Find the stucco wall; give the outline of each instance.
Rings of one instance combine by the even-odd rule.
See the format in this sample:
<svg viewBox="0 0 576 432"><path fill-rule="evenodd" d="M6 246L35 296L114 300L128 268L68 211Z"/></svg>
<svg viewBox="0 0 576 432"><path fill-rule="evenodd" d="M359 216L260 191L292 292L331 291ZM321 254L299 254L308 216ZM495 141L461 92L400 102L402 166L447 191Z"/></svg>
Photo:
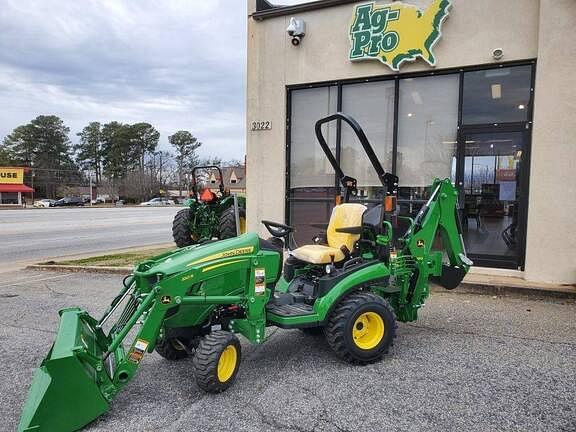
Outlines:
<svg viewBox="0 0 576 432"><path fill-rule="evenodd" d="M284 220L285 198L286 99L286 85L391 74L390 69L377 61L353 62L348 61L348 29L355 4L340 6L295 14L306 21L307 33L300 46L294 47L285 31L291 16L278 17L259 21L248 18L247 143L247 194L249 198L248 215L248 228L266 233L259 221L263 219ZM492 52L494 48L503 48L505 61L539 58L537 95L547 92L547 74L553 82L554 92L562 92L562 82L573 74L576 55L566 55L566 46L556 40L576 28L574 21L576 2L572 0L542 0L542 9L538 0L486 0L480 1L452 0L453 7L442 28L443 37L434 48L438 68L444 68L493 63ZM565 154L574 157L574 146L570 147L569 136L576 136L568 112L555 119L554 96L537 96L536 114L539 118L534 131L528 248L534 248L551 228L543 223L545 203L534 204L569 180L576 184L573 176L546 182L550 187L538 193L537 177L565 171L556 167L560 153L546 154L548 148L560 146ZM526 275L531 279L562 281L574 281L573 270L569 270L569 260L575 261L575 253L562 259L562 270L551 270L552 263L529 251ZM401 72L435 70L419 58L415 63L401 65ZM262 120L272 121L272 131L250 132L250 122ZM574 119L574 89L576 84L573 80L572 93L564 93L563 103ZM574 222L568 223L566 214L553 217L557 225L574 227ZM548 35L539 39L539 21L541 13ZM404 2L426 8L430 0L409 0ZM559 228L546 244L555 243L563 230ZM255 11L255 0L248 0L248 13ZM553 27L555 19L565 26L562 30ZM567 256L570 247L555 249ZM574 210L574 190L572 188L570 204ZM549 61L550 66L541 65L541 59ZM561 163L568 164L568 157ZM547 56L541 53L549 49Z"/></svg>
<svg viewBox="0 0 576 432"><path fill-rule="evenodd" d="M530 178L530 199L528 221L525 277L530 280L560 283L576 283L576 48L573 37L576 26L576 0L540 0L540 15L537 71L536 72L535 105Z"/></svg>

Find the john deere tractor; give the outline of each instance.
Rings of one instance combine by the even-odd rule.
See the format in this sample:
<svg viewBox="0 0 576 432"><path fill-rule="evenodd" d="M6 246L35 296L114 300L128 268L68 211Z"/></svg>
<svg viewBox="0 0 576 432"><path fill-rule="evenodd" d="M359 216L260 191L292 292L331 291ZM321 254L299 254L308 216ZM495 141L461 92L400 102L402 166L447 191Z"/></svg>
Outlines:
<svg viewBox="0 0 576 432"><path fill-rule="evenodd" d="M316 122L316 135L342 186L325 233L316 242L290 250L288 259L283 263L283 249L293 228L281 223L262 221L273 237L266 241L253 232L220 241L208 241L161 255L138 264L101 318L94 318L80 308L63 309L56 340L34 377L18 430L32 432L77 430L105 412L114 398L131 380L147 354L154 350L168 360L191 358L192 372L199 388L208 392L222 392L232 385L239 371L242 349L238 335L255 344L267 342L269 326L322 331L334 354L345 362L364 364L379 361L388 351L396 334L396 321L414 321L429 294L429 280L434 279L447 289L456 288L472 264L465 253L457 211L457 191L448 179L435 179L429 189L429 199L414 219L399 217L397 202L397 177L383 170L360 126L349 116L337 113ZM321 125L334 120L346 122L356 133L381 182L381 203L369 209L355 200L357 192L356 180L344 174L321 133ZM432 250L439 232L442 248Z"/></svg>
<svg viewBox="0 0 576 432"><path fill-rule="evenodd" d="M193 196L185 202L185 208L179 211L174 218L172 230L175 243L179 247L183 247L198 243L215 238L223 239L233 237L246 231L245 215L246 203L244 197L233 195L224 187L222 171L219 166L198 166L192 169L193 184L192 189ZM214 173L217 173L218 190L215 194L210 187Z"/></svg>

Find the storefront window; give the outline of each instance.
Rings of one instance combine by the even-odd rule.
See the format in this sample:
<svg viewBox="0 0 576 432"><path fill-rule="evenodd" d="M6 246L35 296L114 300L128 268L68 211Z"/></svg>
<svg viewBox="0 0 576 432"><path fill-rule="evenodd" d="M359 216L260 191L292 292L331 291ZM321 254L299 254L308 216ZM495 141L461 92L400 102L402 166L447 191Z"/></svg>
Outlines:
<svg viewBox="0 0 576 432"><path fill-rule="evenodd" d="M462 124L477 124L498 123L527 121L531 92L531 79L532 69L530 65L475 71L464 73L462 119Z"/></svg>
<svg viewBox="0 0 576 432"><path fill-rule="evenodd" d="M292 91L291 110L291 133L290 154L291 158L290 173L290 182L291 188L308 187L333 187L335 180L334 172L317 142L314 129L315 123L318 119L337 112L337 88L333 86L296 90ZM332 122L323 126L324 135L328 144L334 153L336 146L336 122Z"/></svg>
<svg viewBox="0 0 576 432"><path fill-rule="evenodd" d="M449 178L455 176L455 154L457 142L458 109L459 91L459 78L457 74L431 77L400 79L399 97L398 130L397 173L399 175L400 195L404 212L412 214L419 209L422 201L428 198L426 186L435 178Z"/></svg>
<svg viewBox="0 0 576 432"><path fill-rule="evenodd" d="M4 192L0 194L0 197L1 195L0 202L2 204L18 204L18 193L16 192Z"/></svg>
<svg viewBox="0 0 576 432"><path fill-rule="evenodd" d="M312 225L319 224L328 223L334 203L334 199L329 201L295 201L291 203L290 210L290 224L296 228L293 238L297 245L311 244L314 236L322 232L322 229Z"/></svg>
<svg viewBox="0 0 576 432"><path fill-rule="evenodd" d="M296 227L295 239L301 244L306 243L320 230L314 224L328 222L336 192L334 172L314 137L314 124L318 119L335 112L340 105L341 111L357 120L363 129L384 169L389 172L394 168L399 178L399 200L401 214L414 216L429 197L429 186L434 178L449 178L459 188L460 210L464 227L463 237L470 255L481 265L516 268L522 266L525 210L527 191L522 188L527 165L522 159L529 153L530 137L523 122L530 121L531 105L532 64L405 78L382 77L382 81L343 83L326 87L291 90L290 190L287 220ZM345 123L332 122L325 129L325 135L345 174L357 178L359 194L355 199L369 206L377 204L381 198L382 188L370 162L351 128Z"/></svg>
<svg viewBox="0 0 576 432"><path fill-rule="evenodd" d="M360 124L373 148L384 169L390 172L392 165L393 131L394 117L394 102L395 84L393 80L379 82L344 85L342 89L342 111L351 116ZM347 124L342 123L341 154L341 163L344 173L357 179L361 198L374 199L379 189L380 183L374 170L354 132Z"/></svg>

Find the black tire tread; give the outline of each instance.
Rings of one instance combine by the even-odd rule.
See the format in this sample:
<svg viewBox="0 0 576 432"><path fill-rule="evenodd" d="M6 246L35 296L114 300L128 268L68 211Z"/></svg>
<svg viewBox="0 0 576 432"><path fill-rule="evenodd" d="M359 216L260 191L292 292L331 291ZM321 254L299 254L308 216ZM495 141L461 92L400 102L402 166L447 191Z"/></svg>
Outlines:
<svg viewBox="0 0 576 432"><path fill-rule="evenodd" d="M179 248L189 246L195 243L192 238L192 234L190 228L190 222L192 209L188 208L184 208L177 213L174 218L172 228L172 232L174 241Z"/></svg>
<svg viewBox="0 0 576 432"><path fill-rule="evenodd" d="M383 306L391 313L394 318L394 325L392 329L392 339L391 346L395 337L397 325L394 310L386 299L370 292L362 291L355 291L343 299L332 312L325 327L325 336L328 344L335 353L339 357L347 362L357 364L365 364L372 363L379 360L382 356L388 352L388 347L383 351L379 357L368 360L360 360L351 354L345 339L346 329L347 322L356 309L366 303L378 303Z"/></svg>
<svg viewBox="0 0 576 432"><path fill-rule="evenodd" d="M219 233L220 234L219 238L221 239L232 238L237 236L236 227L236 221L235 217L234 206L231 206L223 212L220 218ZM239 207L239 217L246 218L246 211L244 207Z"/></svg>
<svg viewBox="0 0 576 432"><path fill-rule="evenodd" d="M204 391L212 393L219 393L227 389L234 381L236 377L241 359L241 348L238 338L232 333L225 331L214 331L203 338L200 342L197 348L192 362L194 375L198 386ZM218 380L216 373L220 356L224 348L230 344L234 344L237 350L238 356L236 370L232 376L227 382L223 383Z"/></svg>

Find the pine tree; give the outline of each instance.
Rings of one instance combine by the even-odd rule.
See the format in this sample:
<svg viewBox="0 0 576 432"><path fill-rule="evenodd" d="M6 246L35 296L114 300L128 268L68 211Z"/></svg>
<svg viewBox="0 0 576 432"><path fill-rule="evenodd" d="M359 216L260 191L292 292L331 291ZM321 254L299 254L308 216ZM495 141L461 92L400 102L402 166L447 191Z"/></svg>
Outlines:
<svg viewBox="0 0 576 432"><path fill-rule="evenodd" d="M88 126L84 127L82 131L77 134L80 138L80 142L74 148L76 155L76 159L81 168L85 170L90 170L94 172L96 185L100 183L102 174L102 133L101 124L98 122L91 122Z"/></svg>
<svg viewBox="0 0 576 432"><path fill-rule="evenodd" d="M188 171L198 164L199 158L196 151L202 144L188 131L181 130L172 135L168 139L170 144L175 147L177 152L175 157L178 169L178 179L179 191L180 197L183 187L183 180L185 175L185 171Z"/></svg>

